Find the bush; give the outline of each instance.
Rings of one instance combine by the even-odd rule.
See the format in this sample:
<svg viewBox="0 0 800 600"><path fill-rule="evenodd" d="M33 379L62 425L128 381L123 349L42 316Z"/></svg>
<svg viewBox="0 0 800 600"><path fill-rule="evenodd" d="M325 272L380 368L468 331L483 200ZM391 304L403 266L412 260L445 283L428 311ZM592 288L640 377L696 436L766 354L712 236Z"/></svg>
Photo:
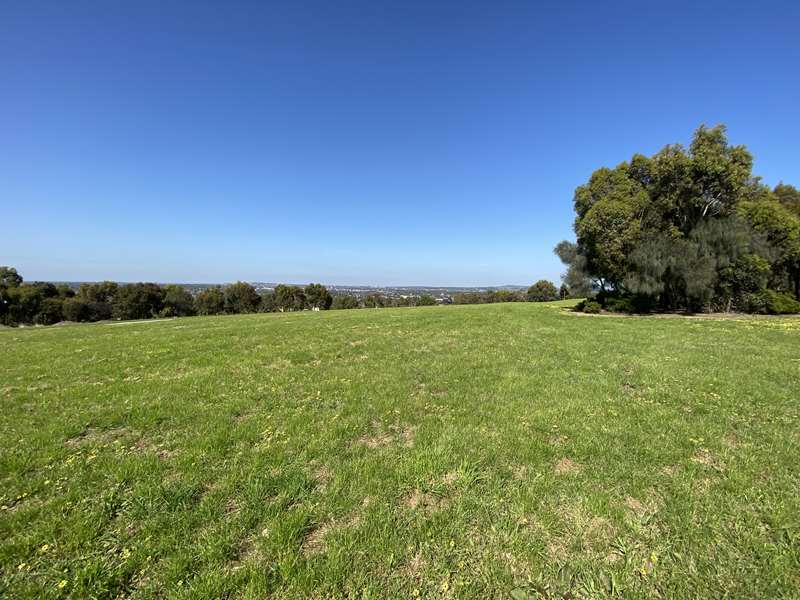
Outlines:
<svg viewBox="0 0 800 600"><path fill-rule="evenodd" d="M606 300L605 307L608 311L620 313L632 313L637 312L631 297L611 297Z"/></svg>
<svg viewBox="0 0 800 600"><path fill-rule="evenodd" d="M89 320L90 311L88 303L84 299L75 297L65 299L62 306L62 316L66 321L81 322Z"/></svg>
<svg viewBox="0 0 800 600"><path fill-rule="evenodd" d="M554 301L559 298L559 292L553 283L547 280L539 280L528 288L526 297L528 302L543 302Z"/></svg>
<svg viewBox="0 0 800 600"><path fill-rule="evenodd" d="M64 301L60 298L54 297L48 297L43 300L41 304L39 313L36 315L34 320L36 324L45 325L51 325L60 322L62 319L62 306Z"/></svg>
<svg viewBox="0 0 800 600"><path fill-rule="evenodd" d="M757 294L763 298L763 305L766 313L771 314L795 314L800 313L800 302L788 293L782 293L772 290L765 290Z"/></svg>
<svg viewBox="0 0 800 600"><path fill-rule="evenodd" d="M359 307L359 303L357 298L352 295L337 295L333 297L332 307L330 308L339 310L344 309L355 309Z"/></svg>
<svg viewBox="0 0 800 600"><path fill-rule="evenodd" d="M575 311L590 314L595 314L600 313L602 307L598 302L591 300L581 300L574 308Z"/></svg>

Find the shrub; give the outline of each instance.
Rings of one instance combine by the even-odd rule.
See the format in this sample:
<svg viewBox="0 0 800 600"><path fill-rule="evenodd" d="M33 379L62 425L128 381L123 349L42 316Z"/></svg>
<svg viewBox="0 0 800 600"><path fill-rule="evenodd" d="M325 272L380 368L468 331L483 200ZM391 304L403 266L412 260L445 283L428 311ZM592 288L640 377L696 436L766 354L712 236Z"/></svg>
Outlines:
<svg viewBox="0 0 800 600"><path fill-rule="evenodd" d="M766 290L762 293L766 298L766 309L769 314L793 314L800 313L800 301L796 300L790 293L782 293L772 290Z"/></svg>
<svg viewBox="0 0 800 600"><path fill-rule="evenodd" d="M585 300L580 303L581 307L581 312L589 314L597 314L601 312L601 306L598 302L591 300Z"/></svg>
<svg viewBox="0 0 800 600"><path fill-rule="evenodd" d="M89 320L90 311L88 303L82 298L75 297L65 299L62 306L62 315L65 320L75 322L81 322Z"/></svg>

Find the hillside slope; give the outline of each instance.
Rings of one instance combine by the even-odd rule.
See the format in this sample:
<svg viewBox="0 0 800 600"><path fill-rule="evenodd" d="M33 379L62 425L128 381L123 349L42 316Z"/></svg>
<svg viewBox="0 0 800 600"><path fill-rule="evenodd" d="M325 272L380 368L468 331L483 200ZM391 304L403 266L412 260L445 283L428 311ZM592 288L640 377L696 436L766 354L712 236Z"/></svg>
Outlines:
<svg viewBox="0 0 800 600"><path fill-rule="evenodd" d="M542 595L669 597L780 596L800 588L800 466L800 319L612 318L565 314L557 303L488 305L233 316L0 331L0 505L0 595L11 597L266 597L476 597L536 597Z"/></svg>

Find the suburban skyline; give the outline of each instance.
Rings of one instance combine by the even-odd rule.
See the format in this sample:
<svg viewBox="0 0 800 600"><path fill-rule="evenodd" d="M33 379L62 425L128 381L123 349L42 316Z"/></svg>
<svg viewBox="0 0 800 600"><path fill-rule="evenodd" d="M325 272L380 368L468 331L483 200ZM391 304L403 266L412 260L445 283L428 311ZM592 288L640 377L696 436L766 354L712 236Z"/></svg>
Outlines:
<svg viewBox="0 0 800 600"><path fill-rule="evenodd" d="M551 250L561 239L572 239L572 193L599 166L614 166L636 153L652 154L668 143L688 143L697 125L725 123L732 144L745 143L755 157L754 171L769 184L800 184L799 84L794 76L800 55L795 29L800 9L795 3L711 3L661 6L508 3L502 7L460 4L288 3L138 3L118 6L79 2L5 5L0 11L0 71L6 84L0 100L0 193L6 225L0 263L16 267L27 280L205 282L254 281L321 282L344 286L521 286L543 278L558 282L563 268Z"/></svg>

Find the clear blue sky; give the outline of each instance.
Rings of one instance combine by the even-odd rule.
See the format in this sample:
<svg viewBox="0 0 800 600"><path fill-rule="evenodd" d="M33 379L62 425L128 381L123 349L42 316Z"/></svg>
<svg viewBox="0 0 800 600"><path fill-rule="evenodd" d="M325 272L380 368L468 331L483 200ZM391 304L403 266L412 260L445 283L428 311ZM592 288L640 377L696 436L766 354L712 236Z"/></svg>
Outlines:
<svg viewBox="0 0 800 600"><path fill-rule="evenodd" d="M15 265L28 280L142 280L195 282L245 280L334 283L480 285L527 284L541 277L557 280L562 268L550 250L559 240L572 237L572 192L599 166L617 164L635 152L653 153L668 142L687 142L698 124L727 123L731 141L748 145L766 182L800 183L800 2L381 2L81 2L65 2L6 1L0 5L0 264Z"/></svg>

